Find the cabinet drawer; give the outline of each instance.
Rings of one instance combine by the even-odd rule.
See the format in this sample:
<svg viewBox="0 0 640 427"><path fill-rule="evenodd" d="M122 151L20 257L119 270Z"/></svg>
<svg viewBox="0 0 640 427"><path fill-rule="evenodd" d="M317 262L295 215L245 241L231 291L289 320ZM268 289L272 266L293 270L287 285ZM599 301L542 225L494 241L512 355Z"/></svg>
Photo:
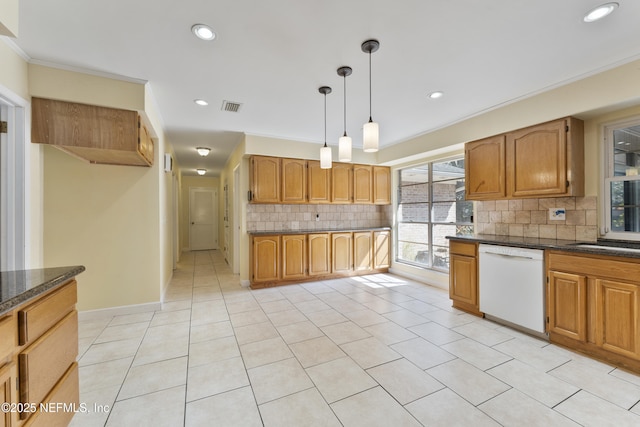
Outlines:
<svg viewBox="0 0 640 427"><path fill-rule="evenodd" d="M11 356L16 345L16 334L17 330L15 320L15 318L12 313L0 318L0 367L6 358Z"/></svg>
<svg viewBox="0 0 640 427"><path fill-rule="evenodd" d="M455 254L468 256L475 257L477 256L477 243L462 242L458 241L450 240L450 254Z"/></svg>
<svg viewBox="0 0 640 427"><path fill-rule="evenodd" d="M32 415L25 424L25 427L67 427L74 415L74 410L80 409L79 398L79 384L78 365L74 362L59 382L43 402L43 404L50 404L50 412L46 413L39 411Z"/></svg>
<svg viewBox="0 0 640 427"><path fill-rule="evenodd" d="M72 280L62 288L50 294L37 302L26 307L18 312L19 341L19 345L23 345L36 339L74 309L77 299L77 282Z"/></svg>
<svg viewBox="0 0 640 427"><path fill-rule="evenodd" d="M20 396L20 402L39 404L75 361L78 351L78 312L74 310L21 353L18 358L19 364Z"/></svg>

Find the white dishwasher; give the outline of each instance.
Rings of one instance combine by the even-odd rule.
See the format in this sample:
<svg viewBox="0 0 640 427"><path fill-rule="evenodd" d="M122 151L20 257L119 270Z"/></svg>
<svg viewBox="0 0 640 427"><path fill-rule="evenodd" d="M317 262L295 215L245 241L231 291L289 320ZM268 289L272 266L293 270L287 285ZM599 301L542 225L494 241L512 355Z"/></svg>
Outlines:
<svg viewBox="0 0 640 427"><path fill-rule="evenodd" d="M479 309L485 314L540 333L545 333L545 296L544 273L544 254L543 250L483 244L479 244Z"/></svg>

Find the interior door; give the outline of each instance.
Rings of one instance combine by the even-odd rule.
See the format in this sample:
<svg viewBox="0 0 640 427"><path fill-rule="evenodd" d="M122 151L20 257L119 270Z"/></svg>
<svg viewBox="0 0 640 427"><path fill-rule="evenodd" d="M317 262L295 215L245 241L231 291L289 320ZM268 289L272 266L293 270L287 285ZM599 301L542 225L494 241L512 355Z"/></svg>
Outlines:
<svg viewBox="0 0 640 427"><path fill-rule="evenodd" d="M218 244L217 227L217 191L211 188L190 188L189 195L190 199L190 210L189 214L190 220L190 250L204 250L217 249Z"/></svg>

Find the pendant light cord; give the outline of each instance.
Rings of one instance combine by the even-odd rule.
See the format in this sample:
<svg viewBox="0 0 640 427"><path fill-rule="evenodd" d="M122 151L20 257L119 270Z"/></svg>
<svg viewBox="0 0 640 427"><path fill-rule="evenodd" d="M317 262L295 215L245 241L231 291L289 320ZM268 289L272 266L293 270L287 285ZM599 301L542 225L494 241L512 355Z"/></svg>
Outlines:
<svg viewBox="0 0 640 427"><path fill-rule="evenodd" d="M327 129L326 121L327 123L326 114L326 93L324 93L324 147L327 147L326 136L326 127Z"/></svg>
<svg viewBox="0 0 640 427"><path fill-rule="evenodd" d="M372 87L371 60L371 51L369 51L369 82L370 102L370 115L369 122L372 122Z"/></svg>
<svg viewBox="0 0 640 427"><path fill-rule="evenodd" d="M346 105L347 107L346 100L346 73L343 77L344 83L344 87L343 85L344 91L344 134L345 138L347 136L346 127Z"/></svg>

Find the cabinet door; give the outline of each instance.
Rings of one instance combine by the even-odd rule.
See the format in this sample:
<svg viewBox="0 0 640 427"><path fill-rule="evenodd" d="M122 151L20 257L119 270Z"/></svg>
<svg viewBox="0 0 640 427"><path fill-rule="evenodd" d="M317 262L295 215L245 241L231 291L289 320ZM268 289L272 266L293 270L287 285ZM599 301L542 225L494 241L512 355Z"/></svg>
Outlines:
<svg viewBox="0 0 640 427"><path fill-rule="evenodd" d="M10 363L0 368L0 395L3 403L15 404L17 403L16 382L16 368L14 363ZM0 411L0 427L6 427L15 426L17 421L16 412L8 411Z"/></svg>
<svg viewBox="0 0 640 427"><path fill-rule="evenodd" d="M550 333L552 332L579 341L586 341L587 333L587 294L586 277L581 275L565 273L554 271L549 271L548 302L548 329Z"/></svg>
<svg viewBox="0 0 640 427"><path fill-rule="evenodd" d="M331 201L330 193L331 185L331 169L321 169L319 161L307 161L308 203L330 203Z"/></svg>
<svg viewBox="0 0 640 427"><path fill-rule="evenodd" d="M478 306L478 293L477 270L477 259L473 257L451 254L450 257L450 272L449 276L450 280L449 293L450 298L454 301L461 302L476 307Z"/></svg>
<svg viewBox="0 0 640 427"><path fill-rule="evenodd" d="M372 232L369 231L365 232L354 232L353 235L354 257L354 270L360 272L368 271L372 270L372 250L373 246L372 239Z"/></svg>
<svg viewBox="0 0 640 427"><path fill-rule="evenodd" d="M360 204L369 204L373 202L372 187L372 166L368 165L353 165L353 203Z"/></svg>
<svg viewBox="0 0 640 427"><path fill-rule="evenodd" d="M390 267L390 255L391 257L390 245L391 241L390 236L390 231L387 230L373 231L373 269L385 269Z"/></svg>
<svg viewBox="0 0 640 427"><path fill-rule="evenodd" d="M280 159L272 157L253 156L251 159L251 179L252 203L280 203Z"/></svg>
<svg viewBox="0 0 640 427"><path fill-rule="evenodd" d="M506 197L506 178L505 169L506 165L505 148L505 135L499 135L493 137L465 144L465 188L467 200L489 200L500 199Z"/></svg>
<svg viewBox="0 0 640 427"><path fill-rule="evenodd" d="M352 203L353 186L352 182L353 170L352 164L334 163L331 172L331 201L334 203Z"/></svg>
<svg viewBox="0 0 640 427"><path fill-rule="evenodd" d="M252 251L253 259L252 265L253 269L252 276L252 281L255 283L275 281L280 278L280 258L279 254L280 242L280 237L276 235L271 236L254 236L253 239Z"/></svg>
<svg viewBox="0 0 640 427"><path fill-rule="evenodd" d="M282 203L307 203L306 169L306 160L282 158L281 163Z"/></svg>
<svg viewBox="0 0 640 427"><path fill-rule="evenodd" d="M567 161L567 122L563 119L527 128L507 134L507 159L508 193L513 197L535 197L554 196L566 194L568 190Z"/></svg>
<svg viewBox="0 0 640 427"><path fill-rule="evenodd" d="M640 339L638 326L640 311L640 287L634 284L602 279L597 279L595 283L596 291L596 329L595 336L596 344L606 350L636 359L640 359Z"/></svg>
<svg viewBox="0 0 640 427"><path fill-rule="evenodd" d="M383 205L391 203L391 173L390 168L382 166L373 166L373 202L376 204L381 204Z"/></svg>
<svg viewBox="0 0 640 427"><path fill-rule="evenodd" d="M329 233L319 233L317 234L308 234L308 253L309 265L308 272L309 276L317 276L331 274L330 249Z"/></svg>
<svg viewBox="0 0 640 427"><path fill-rule="evenodd" d="M332 245L332 273L347 273L351 272L353 263L352 260L352 233L349 232L345 233L331 233Z"/></svg>
<svg viewBox="0 0 640 427"><path fill-rule="evenodd" d="M282 279L284 280L305 278L306 274L307 261L306 252L306 236L303 234L298 234L294 235L282 235Z"/></svg>

